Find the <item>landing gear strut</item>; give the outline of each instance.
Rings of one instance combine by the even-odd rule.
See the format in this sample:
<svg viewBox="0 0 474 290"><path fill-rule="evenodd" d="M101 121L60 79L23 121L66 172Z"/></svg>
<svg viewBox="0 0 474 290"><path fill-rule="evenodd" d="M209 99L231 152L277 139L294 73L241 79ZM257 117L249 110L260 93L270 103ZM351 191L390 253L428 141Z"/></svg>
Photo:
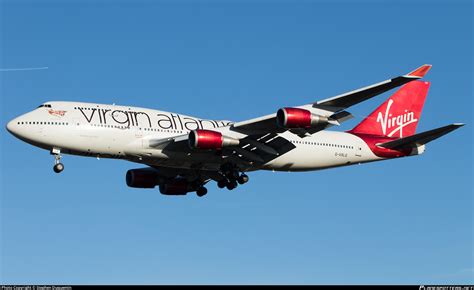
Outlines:
<svg viewBox="0 0 474 290"><path fill-rule="evenodd" d="M51 151L51 154L54 155L55 159L55 164L53 168L53 169L55 173L59 173L63 171L64 169L64 165L60 162L61 158L60 151L59 149L54 149L54 147Z"/></svg>

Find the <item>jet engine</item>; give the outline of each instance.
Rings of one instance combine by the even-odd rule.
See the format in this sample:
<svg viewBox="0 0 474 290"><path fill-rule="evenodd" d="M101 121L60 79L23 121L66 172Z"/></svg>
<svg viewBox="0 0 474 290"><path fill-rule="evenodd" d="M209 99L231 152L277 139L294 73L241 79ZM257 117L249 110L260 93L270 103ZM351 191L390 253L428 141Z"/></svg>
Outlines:
<svg viewBox="0 0 474 290"><path fill-rule="evenodd" d="M188 138L189 142L189 146L194 149L220 149L224 147L230 146L234 146L239 144L239 140L234 138L222 135L222 133L210 130L197 129L190 132Z"/></svg>
<svg viewBox="0 0 474 290"><path fill-rule="evenodd" d="M282 108L277 111L276 121L277 119L277 125L282 128L309 128L314 127L320 124L328 123L328 118L323 116L313 114L309 111L304 109L296 108Z"/></svg>
<svg viewBox="0 0 474 290"><path fill-rule="evenodd" d="M175 178L171 180L164 183L160 184L159 188L160 192L161 193L165 195L185 195L189 192L191 191L195 191L195 190L187 180L183 178Z"/></svg>
<svg viewBox="0 0 474 290"><path fill-rule="evenodd" d="M140 188L154 188L159 182L159 177L156 171L147 168L145 169L132 169L127 171L126 176L126 182L129 187Z"/></svg>

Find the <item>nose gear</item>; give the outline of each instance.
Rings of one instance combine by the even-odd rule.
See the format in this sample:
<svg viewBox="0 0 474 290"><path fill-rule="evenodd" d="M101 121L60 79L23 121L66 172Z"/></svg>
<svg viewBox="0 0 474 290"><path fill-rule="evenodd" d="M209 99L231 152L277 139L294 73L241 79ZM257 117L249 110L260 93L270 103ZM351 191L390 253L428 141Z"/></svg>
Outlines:
<svg viewBox="0 0 474 290"><path fill-rule="evenodd" d="M54 148L51 150L51 154L54 155L55 161L54 160L55 165L53 166L53 170L55 173L59 173L63 171L64 170L64 166L60 161L62 156L60 154L60 149Z"/></svg>

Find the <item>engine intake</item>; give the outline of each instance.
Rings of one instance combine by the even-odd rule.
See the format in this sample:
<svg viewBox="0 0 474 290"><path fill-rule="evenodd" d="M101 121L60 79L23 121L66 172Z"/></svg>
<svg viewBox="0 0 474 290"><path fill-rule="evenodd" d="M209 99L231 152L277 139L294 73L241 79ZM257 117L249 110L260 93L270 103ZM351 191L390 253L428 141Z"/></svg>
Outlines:
<svg viewBox="0 0 474 290"><path fill-rule="evenodd" d="M158 186L159 178L157 172L151 169L131 169L133 170L128 170L126 174L126 182L129 187L138 188L154 188L157 184Z"/></svg>
<svg viewBox="0 0 474 290"><path fill-rule="evenodd" d="M194 149L214 149L214 150L229 146L234 146L239 144L239 140L234 138L222 135L222 133L210 130L197 129L190 132L188 139L190 147Z"/></svg>
<svg viewBox="0 0 474 290"><path fill-rule="evenodd" d="M311 128L316 126L322 124L328 123L328 118L323 116L313 114L309 111L304 109L296 108L282 108L277 111L276 121L277 119L277 125L282 128Z"/></svg>

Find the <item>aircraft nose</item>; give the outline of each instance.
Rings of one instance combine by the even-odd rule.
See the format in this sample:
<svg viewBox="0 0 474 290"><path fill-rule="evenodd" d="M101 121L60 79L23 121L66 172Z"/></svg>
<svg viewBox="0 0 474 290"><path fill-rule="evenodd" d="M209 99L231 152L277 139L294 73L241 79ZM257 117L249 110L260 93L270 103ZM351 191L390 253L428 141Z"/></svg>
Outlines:
<svg viewBox="0 0 474 290"><path fill-rule="evenodd" d="M8 130L11 134L16 135L17 127L18 126L17 123L18 122L17 119L12 119L14 120L9 121L6 126L7 132Z"/></svg>

